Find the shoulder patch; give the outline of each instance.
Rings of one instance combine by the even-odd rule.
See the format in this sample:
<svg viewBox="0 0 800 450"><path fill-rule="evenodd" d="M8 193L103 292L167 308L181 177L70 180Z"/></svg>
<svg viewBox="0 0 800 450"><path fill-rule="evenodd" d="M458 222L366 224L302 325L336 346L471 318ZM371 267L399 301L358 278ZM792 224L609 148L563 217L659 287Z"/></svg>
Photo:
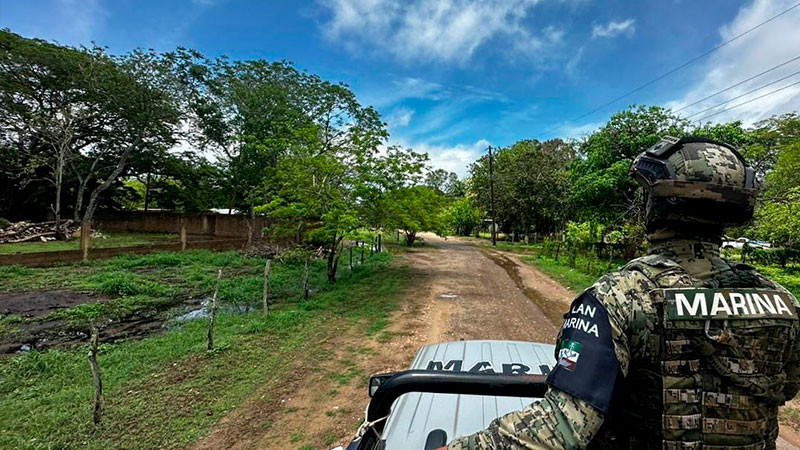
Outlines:
<svg viewBox="0 0 800 450"><path fill-rule="evenodd" d="M683 289L664 289L664 297L667 303L666 313L668 321L685 320L730 319L782 319L797 320L798 316L793 298L786 293L775 290L747 288L729 289L701 289L685 288Z"/></svg>
<svg viewBox="0 0 800 450"><path fill-rule="evenodd" d="M565 317L557 347L557 365L550 373L547 380L548 384L592 405L603 412L608 412L615 388L621 377L620 364L615 354L608 314L604 306L596 297L593 291L589 290L583 293L574 301Z"/></svg>

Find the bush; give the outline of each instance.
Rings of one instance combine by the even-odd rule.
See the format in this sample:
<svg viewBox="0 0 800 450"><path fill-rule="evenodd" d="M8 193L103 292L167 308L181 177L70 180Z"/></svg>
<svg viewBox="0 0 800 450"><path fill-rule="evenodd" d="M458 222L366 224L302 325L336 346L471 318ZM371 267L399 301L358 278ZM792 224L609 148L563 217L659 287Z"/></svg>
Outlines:
<svg viewBox="0 0 800 450"><path fill-rule="evenodd" d="M6 227L10 225L10 221L7 220L7 219L0 217L0 229L6 228Z"/></svg>
<svg viewBox="0 0 800 450"><path fill-rule="evenodd" d="M746 252L746 256L749 262L759 265L780 265L781 267L785 267L787 263L795 263L800 262L800 250L792 248L757 249L754 248L747 248Z"/></svg>

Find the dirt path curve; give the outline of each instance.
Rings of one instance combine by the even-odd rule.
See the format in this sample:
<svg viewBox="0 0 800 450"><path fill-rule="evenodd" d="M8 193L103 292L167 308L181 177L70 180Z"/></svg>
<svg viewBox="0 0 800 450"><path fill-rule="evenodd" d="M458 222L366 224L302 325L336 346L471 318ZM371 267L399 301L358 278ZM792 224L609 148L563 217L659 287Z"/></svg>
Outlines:
<svg viewBox="0 0 800 450"><path fill-rule="evenodd" d="M343 324L340 332L319 344L326 352L326 358L311 365L296 364L294 381L282 386L265 386L220 422L208 436L194 445L196 449L234 448L239 449L327 449L347 444L363 415L363 409L366 404L366 381L369 374L406 369L418 348L426 344L464 339L490 339L553 342L563 315L575 294L533 267L522 263L512 254L479 247L458 238L444 239L425 233L422 238L435 248L415 249L401 256L399 263L411 267L415 278L415 287L389 320L390 324L382 334L365 340L362 334ZM778 449L798 449L781 438ZM356 376L341 377L342 373Z"/></svg>

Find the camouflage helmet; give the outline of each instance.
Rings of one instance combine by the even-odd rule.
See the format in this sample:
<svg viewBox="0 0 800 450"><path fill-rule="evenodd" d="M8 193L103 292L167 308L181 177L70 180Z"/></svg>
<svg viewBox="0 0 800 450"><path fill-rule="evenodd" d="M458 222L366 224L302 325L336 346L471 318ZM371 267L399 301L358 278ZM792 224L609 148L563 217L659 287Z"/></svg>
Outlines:
<svg viewBox="0 0 800 450"><path fill-rule="evenodd" d="M653 228L678 224L701 224L721 226L741 225L752 219L758 184L753 172L739 152L729 145L703 138L688 137L679 139L666 136L635 159L631 169L632 175L647 193L647 228Z"/></svg>

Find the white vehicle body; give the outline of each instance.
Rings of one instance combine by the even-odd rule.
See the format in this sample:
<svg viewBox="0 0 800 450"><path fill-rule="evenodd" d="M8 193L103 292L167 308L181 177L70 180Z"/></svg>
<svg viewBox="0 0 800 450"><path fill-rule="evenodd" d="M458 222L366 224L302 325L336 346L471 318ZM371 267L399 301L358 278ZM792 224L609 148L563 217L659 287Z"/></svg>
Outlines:
<svg viewBox="0 0 800 450"><path fill-rule="evenodd" d="M496 418L513 411L519 410L537 400L536 395L522 397L477 395L429 392L409 392L398 397L391 404L391 409L379 438L378 448L387 450L402 449L423 450L431 446L431 437L437 435L444 442L479 431ZM517 341L487 341L454 341L425 346L418 350L409 370L437 373L448 372L507 375L526 379L525 375L547 375L555 366L554 345ZM348 448L362 448L352 444Z"/></svg>

